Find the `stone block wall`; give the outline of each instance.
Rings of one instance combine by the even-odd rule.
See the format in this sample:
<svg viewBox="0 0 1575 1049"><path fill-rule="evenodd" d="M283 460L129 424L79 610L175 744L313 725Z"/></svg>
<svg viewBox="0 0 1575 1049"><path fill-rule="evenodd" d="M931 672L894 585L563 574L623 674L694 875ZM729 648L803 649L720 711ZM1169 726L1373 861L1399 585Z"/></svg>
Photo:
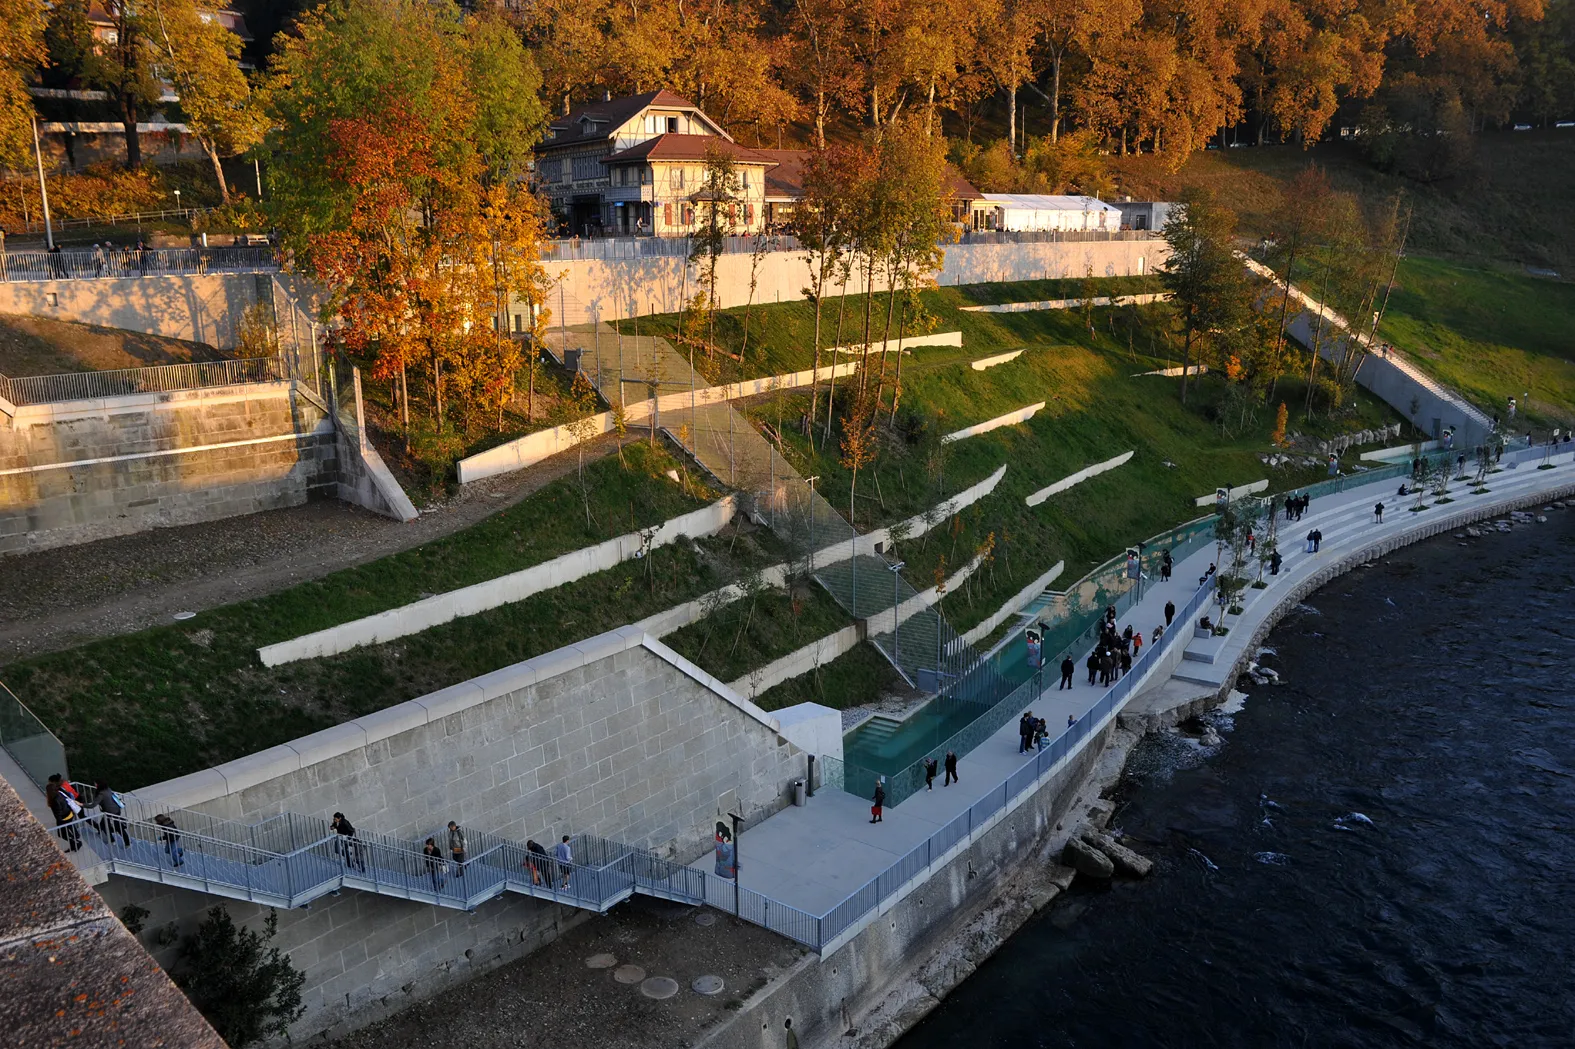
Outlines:
<svg viewBox="0 0 1575 1049"><path fill-rule="evenodd" d="M133 792L133 803L145 812L184 807L251 823L287 810L325 817L343 810L361 830L417 838L435 834L451 819L474 831L549 842L564 834L593 834L637 844L688 861L707 850L716 816L732 805L749 819L786 806L791 780L804 774L805 755L780 735L776 721L638 629L625 628L228 764ZM361 1024L491 967L527 954L586 917L585 912L507 893L470 914L348 890L280 916L279 943L306 972L308 1013L294 1031L296 1037ZM115 908L134 901L152 911L149 927L191 928L218 899L114 875L100 890ZM237 921L261 921L258 907L227 902Z"/></svg>
<svg viewBox="0 0 1575 1049"><path fill-rule="evenodd" d="M0 554L67 545L157 527L192 523L302 503L313 495L333 496L337 477L333 428L322 411L283 382L76 401L18 407L14 417L0 416Z"/></svg>

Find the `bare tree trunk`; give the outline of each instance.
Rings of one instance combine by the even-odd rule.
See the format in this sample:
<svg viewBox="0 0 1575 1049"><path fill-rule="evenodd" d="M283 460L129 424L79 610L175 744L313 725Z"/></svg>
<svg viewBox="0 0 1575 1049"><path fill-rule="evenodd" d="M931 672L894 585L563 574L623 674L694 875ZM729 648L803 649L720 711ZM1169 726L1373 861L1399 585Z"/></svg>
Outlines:
<svg viewBox="0 0 1575 1049"><path fill-rule="evenodd" d="M846 288L851 266L842 269L841 287L837 330L833 348L839 350L843 333L846 301ZM835 375L835 354L833 360L833 369L828 396L828 411L822 445L829 443L831 425L834 417Z"/></svg>
<svg viewBox="0 0 1575 1049"><path fill-rule="evenodd" d="M1052 58L1051 126L1051 139L1053 143L1058 141L1059 127L1059 108L1061 73L1062 51L1058 48L1053 51Z"/></svg>
<svg viewBox="0 0 1575 1049"><path fill-rule="evenodd" d="M1017 128L1017 86L1015 81L1007 88L1009 123L1009 151L1014 161L1018 155Z"/></svg>
<svg viewBox="0 0 1575 1049"><path fill-rule="evenodd" d="M221 193L221 203L227 206L230 202L230 193L222 167L218 151L210 140L200 139L201 144L208 155L213 167L217 183Z"/></svg>

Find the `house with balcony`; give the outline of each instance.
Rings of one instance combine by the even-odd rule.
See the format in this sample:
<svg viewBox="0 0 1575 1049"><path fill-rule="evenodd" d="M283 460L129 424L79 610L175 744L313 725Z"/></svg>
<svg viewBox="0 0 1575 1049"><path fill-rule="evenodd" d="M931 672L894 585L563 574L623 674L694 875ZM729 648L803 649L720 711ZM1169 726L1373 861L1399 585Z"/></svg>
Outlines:
<svg viewBox="0 0 1575 1049"><path fill-rule="evenodd" d="M732 233L758 232L765 224L767 173L778 163L763 151L743 147L689 100L665 90L615 99L605 94L601 101L577 107L551 123L536 150L536 181L548 198L564 232L580 236L615 235L687 236L704 223L704 210L713 204L704 185L707 153L720 149L733 159L736 182L726 201Z"/></svg>

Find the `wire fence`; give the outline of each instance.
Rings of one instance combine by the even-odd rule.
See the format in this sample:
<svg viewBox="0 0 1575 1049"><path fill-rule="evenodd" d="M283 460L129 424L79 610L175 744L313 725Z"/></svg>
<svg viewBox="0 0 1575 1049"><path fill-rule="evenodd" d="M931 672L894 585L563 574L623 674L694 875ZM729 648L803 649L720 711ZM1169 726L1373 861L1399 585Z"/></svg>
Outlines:
<svg viewBox="0 0 1575 1049"><path fill-rule="evenodd" d="M34 251L0 251L0 282L23 282L180 276L226 273L271 272L279 269L276 253L270 248L226 247L176 249L143 249L111 247L80 250Z"/></svg>
<svg viewBox="0 0 1575 1049"><path fill-rule="evenodd" d="M636 237L574 238L548 242L543 246L542 261L621 260L656 258L687 258L697 254L696 239L688 237ZM1077 243L1084 242L1146 241L1160 239L1158 232L1125 230L1084 230L1018 232L966 230L960 233L957 243L969 244ZM756 252L795 252L804 250L798 238L788 233L765 233L757 235L729 236L721 239L718 254L750 254Z"/></svg>

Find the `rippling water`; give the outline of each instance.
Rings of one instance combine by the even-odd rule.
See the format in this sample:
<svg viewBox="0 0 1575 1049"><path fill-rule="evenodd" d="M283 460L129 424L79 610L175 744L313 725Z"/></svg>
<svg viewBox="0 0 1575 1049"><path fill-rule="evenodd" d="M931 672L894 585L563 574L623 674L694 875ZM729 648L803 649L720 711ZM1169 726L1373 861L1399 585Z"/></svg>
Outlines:
<svg viewBox="0 0 1575 1049"><path fill-rule="evenodd" d="M1144 741L1133 757L1114 823L1159 864L1147 882L1075 888L1023 929L899 1046L903 1049L1051 1046L1391 1047L1575 1046L1575 843L1575 686L1575 513L1574 508L1512 531L1462 542L1446 535L1332 582L1273 632L1263 663L1280 671L1284 684L1255 688L1240 712L1214 715L1225 743L1206 750L1175 736Z"/></svg>

